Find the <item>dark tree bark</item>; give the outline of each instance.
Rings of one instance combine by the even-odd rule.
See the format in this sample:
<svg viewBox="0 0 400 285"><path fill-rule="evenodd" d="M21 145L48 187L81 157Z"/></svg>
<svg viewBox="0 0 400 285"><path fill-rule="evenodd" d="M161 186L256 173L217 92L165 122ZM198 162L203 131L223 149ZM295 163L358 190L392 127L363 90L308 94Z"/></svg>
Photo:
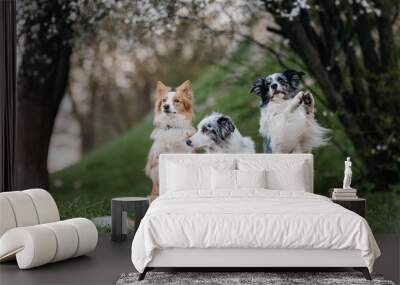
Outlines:
<svg viewBox="0 0 400 285"><path fill-rule="evenodd" d="M83 113L79 108L78 103L74 97L70 89L68 93L72 104L72 109L73 113L79 124L80 129L81 147L81 154L87 153L95 147L96 143L96 123L98 110L97 109L98 102L99 97L98 93L99 91L98 84L92 73L89 77L88 81L90 95L88 105L89 105L87 113Z"/></svg>
<svg viewBox="0 0 400 285"><path fill-rule="evenodd" d="M293 8L294 1L284 1L280 3L273 1L264 1L266 9L273 15L280 28L279 32L283 37L288 39L291 47L301 58L327 98L330 109L336 113L365 168L364 174L374 185L377 191L384 191L390 189L390 184L400 183L400 120L398 114L400 106L400 84L398 78L400 74L400 68L397 55L398 47L395 40L393 27L398 11L399 2L395 0L384 0L368 1L372 6L380 11L379 15L367 11L356 2L315 0L310 7L301 10L299 15L292 18L285 16L281 12L290 12ZM319 8L315 9L314 5L318 4Z"/></svg>
<svg viewBox="0 0 400 285"><path fill-rule="evenodd" d="M54 71L43 83L39 83L37 79L21 76L18 81L18 103L17 112L18 116L17 125L17 142L16 147L17 175L18 179L17 186L18 189L24 189L34 187L43 187L48 189L48 181L47 158L51 136L53 131L54 124L59 107L65 92L68 80L69 68L69 60L71 53L70 47L63 45L58 51L57 56L57 60L54 64ZM23 64L20 68L25 68ZM30 57L27 53L25 56Z"/></svg>
<svg viewBox="0 0 400 285"><path fill-rule="evenodd" d="M47 158L50 141L57 113L65 92L68 81L70 63L71 49L69 40L72 34L71 25L67 23L66 17L68 12L59 1L37 1L37 11L26 11L31 14L27 17L20 33L23 38L22 58L17 81L17 105L16 156L17 190L35 187L42 187L48 189L49 184L48 179ZM30 5L30 3L21 1L21 5ZM50 27L56 28L56 32L52 33ZM31 27L37 27L34 31Z"/></svg>
<svg viewBox="0 0 400 285"><path fill-rule="evenodd" d="M145 116L148 112L152 110L153 104L151 99L151 95L153 91L154 87L154 83L152 81L144 79L143 85L138 90L136 95L137 97L135 100L136 104L135 104L133 112L134 112L133 116L131 116L132 121L137 121ZM149 76L149 78L153 78L151 77Z"/></svg>

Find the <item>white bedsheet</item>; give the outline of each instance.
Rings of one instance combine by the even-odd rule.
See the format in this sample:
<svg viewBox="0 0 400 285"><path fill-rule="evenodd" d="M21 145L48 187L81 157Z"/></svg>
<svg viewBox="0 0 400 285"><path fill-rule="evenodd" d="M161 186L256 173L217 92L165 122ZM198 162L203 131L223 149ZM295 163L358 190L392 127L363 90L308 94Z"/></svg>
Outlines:
<svg viewBox="0 0 400 285"><path fill-rule="evenodd" d="M151 260L155 249L176 248L242 248L337 249L359 249L367 267L372 272L374 260L380 256L380 251L367 222L360 216L332 202L328 198L318 195L304 192L250 189L230 192L207 194L203 192L191 191L166 193L153 202L142 221L134 238L132 246L132 261L136 269L141 273Z"/></svg>

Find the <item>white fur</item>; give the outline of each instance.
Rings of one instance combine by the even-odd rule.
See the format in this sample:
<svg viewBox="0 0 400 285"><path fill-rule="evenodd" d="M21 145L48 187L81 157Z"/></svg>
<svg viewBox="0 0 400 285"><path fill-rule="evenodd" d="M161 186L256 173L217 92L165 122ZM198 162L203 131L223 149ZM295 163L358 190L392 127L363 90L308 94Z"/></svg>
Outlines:
<svg viewBox="0 0 400 285"><path fill-rule="evenodd" d="M153 141L149 155L151 157L158 157L162 153L190 153L194 150L186 145L186 138L195 132L195 130L192 125L192 121L180 114L167 114L162 112L156 114L154 120L154 129L150 136ZM151 169L149 163L146 167L146 172L153 180L158 182L158 167Z"/></svg>
<svg viewBox="0 0 400 285"><path fill-rule="evenodd" d="M210 121L216 120L222 115L217 113L213 113L212 115L208 116L201 121L198 125L198 130L190 139L194 148L201 148L205 149L207 153L255 153L255 144L253 140L249 137L243 137L235 125L235 129L227 139L224 144L218 145L208 136L201 132L202 126L206 124Z"/></svg>
<svg viewBox="0 0 400 285"><path fill-rule="evenodd" d="M304 92L299 92L293 99L270 101L267 106L261 108L260 126L259 133L265 138L270 138L271 147L273 153L310 153L312 149L320 146L328 142L325 137L329 130L322 127L318 124L314 118L314 106L305 106L300 99ZM309 113L306 112L306 108L308 108Z"/></svg>
<svg viewBox="0 0 400 285"><path fill-rule="evenodd" d="M168 92L166 98L166 100L167 101L163 102L162 106L166 105L167 103L170 107L170 112L172 113L176 113L177 111L174 106L175 106L173 102L173 101L175 98L176 92Z"/></svg>
<svg viewBox="0 0 400 285"><path fill-rule="evenodd" d="M221 146L216 144L207 136L203 134L199 131L189 139L193 140L192 141L195 148L204 148L207 153L255 153L255 143L251 138L247 137L243 137L240 133L236 128L229 138L227 143Z"/></svg>

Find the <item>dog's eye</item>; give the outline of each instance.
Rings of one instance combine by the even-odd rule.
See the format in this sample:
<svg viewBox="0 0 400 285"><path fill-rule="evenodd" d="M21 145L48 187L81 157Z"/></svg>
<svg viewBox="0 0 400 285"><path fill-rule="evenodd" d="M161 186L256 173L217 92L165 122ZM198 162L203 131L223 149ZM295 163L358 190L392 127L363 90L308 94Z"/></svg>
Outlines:
<svg viewBox="0 0 400 285"><path fill-rule="evenodd" d="M207 124L207 128L211 128L212 127L211 124Z"/></svg>
<svg viewBox="0 0 400 285"><path fill-rule="evenodd" d="M164 103L168 100L165 98L161 100L163 101L161 102L165 102Z"/></svg>
<svg viewBox="0 0 400 285"><path fill-rule="evenodd" d="M280 78L278 78L278 82L282 84L285 82L284 79Z"/></svg>
<svg viewBox="0 0 400 285"><path fill-rule="evenodd" d="M175 104L176 103L179 103L181 101L178 99L174 99Z"/></svg>

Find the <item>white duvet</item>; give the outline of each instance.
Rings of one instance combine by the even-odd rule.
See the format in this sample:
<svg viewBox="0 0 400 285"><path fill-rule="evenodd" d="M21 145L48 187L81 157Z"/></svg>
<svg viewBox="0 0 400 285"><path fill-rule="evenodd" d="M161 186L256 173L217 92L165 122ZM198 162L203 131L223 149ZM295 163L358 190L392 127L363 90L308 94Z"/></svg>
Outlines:
<svg viewBox="0 0 400 285"><path fill-rule="evenodd" d="M380 252L369 226L362 217L332 202L327 198L319 195L297 191L286 191L250 189L223 193L208 193L195 191L173 192L164 194L153 202L142 221L134 238L132 246L132 261L136 269L141 273L152 258L155 249L176 248L278 248L324 249L359 249L367 267L372 272L374 260L380 256Z"/></svg>

